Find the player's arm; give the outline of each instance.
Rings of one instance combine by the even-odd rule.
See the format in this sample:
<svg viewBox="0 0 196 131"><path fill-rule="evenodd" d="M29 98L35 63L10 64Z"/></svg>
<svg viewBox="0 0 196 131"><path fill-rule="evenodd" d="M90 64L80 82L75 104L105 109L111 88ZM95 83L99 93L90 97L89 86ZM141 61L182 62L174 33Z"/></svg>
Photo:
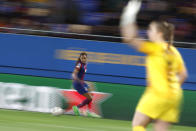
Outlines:
<svg viewBox="0 0 196 131"><path fill-rule="evenodd" d="M80 78L79 80L78 75L79 69L77 68L75 68L72 74L72 76L73 80L80 81Z"/></svg>
<svg viewBox="0 0 196 131"><path fill-rule="evenodd" d="M181 65L179 67L179 71L177 75L178 75L178 77L180 84L183 84L186 79L187 79L188 75L187 70L185 66L183 60L182 62L182 58L181 61L179 65Z"/></svg>
<svg viewBox="0 0 196 131"><path fill-rule="evenodd" d="M188 75L188 73L184 62L182 57L180 53L176 50L177 58L179 60L178 69L178 75L177 73L180 84L183 84L186 79L187 79Z"/></svg>
<svg viewBox="0 0 196 131"><path fill-rule="evenodd" d="M186 79L187 79L188 75L187 71L185 67L183 67L178 74L178 76L180 84L183 84Z"/></svg>
<svg viewBox="0 0 196 131"><path fill-rule="evenodd" d="M137 27L138 28L136 24L135 23L131 23L122 27L121 28L121 34L123 38L123 42L124 42L131 46L137 50L139 50L142 45L144 42L145 41L141 40L142 39L138 37L138 31Z"/></svg>
<svg viewBox="0 0 196 131"><path fill-rule="evenodd" d="M121 29L121 33L123 41L124 42L136 49L139 50L140 46L142 45L144 41L143 42L140 38L139 40L138 33L138 28L136 24L136 17L140 9L141 5L141 1L139 0L130 0L127 5L123 10L123 12L121 18L120 25Z"/></svg>

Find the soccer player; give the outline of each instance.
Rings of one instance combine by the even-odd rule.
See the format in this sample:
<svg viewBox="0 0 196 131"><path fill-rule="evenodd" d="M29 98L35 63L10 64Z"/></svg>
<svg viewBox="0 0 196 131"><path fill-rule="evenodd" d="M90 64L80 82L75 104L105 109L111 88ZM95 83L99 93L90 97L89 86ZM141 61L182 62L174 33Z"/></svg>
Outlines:
<svg viewBox="0 0 196 131"><path fill-rule="evenodd" d="M73 86L75 90L77 90L78 93L86 97L86 98L83 102L76 106L73 106L72 108L75 114L76 115L80 115L79 108L80 108L91 103L92 99L92 97L89 92L91 89L88 85L88 84L84 82L84 76L87 69L87 53L83 52L82 52L79 57L74 70L72 74L73 82Z"/></svg>
<svg viewBox="0 0 196 131"><path fill-rule="evenodd" d="M121 20L121 33L123 37L124 42L130 45L138 51L146 54L147 81L147 87L138 104L132 121L133 131L145 131L146 126L153 120L155 121L154 127L155 131L168 131L170 123L174 123L178 121L180 110L180 105L182 101L183 97L183 92L181 88L182 83L184 82L187 76L187 72L182 58L180 54L176 48L172 45L173 39L173 35L174 27L172 24L162 21L152 21L149 26L147 33L149 41L145 41L138 39L137 30L137 26L135 21L136 17L141 5L141 1L134 0L129 2L127 6L124 10Z"/></svg>

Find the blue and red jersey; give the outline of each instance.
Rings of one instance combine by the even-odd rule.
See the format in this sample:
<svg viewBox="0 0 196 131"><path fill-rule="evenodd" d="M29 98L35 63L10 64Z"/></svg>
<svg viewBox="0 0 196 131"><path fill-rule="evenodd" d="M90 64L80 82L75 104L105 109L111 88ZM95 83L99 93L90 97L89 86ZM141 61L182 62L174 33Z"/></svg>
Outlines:
<svg viewBox="0 0 196 131"><path fill-rule="evenodd" d="M87 64L86 64L79 62L78 62L75 67L78 71L78 77L80 80L84 80L85 73L87 70Z"/></svg>
<svg viewBox="0 0 196 131"><path fill-rule="evenodd" d="M87 64L86 64L79 62L78 62L75 67L76 70L78 70L78 74L77 75L78 79L82 80L80 81L75 81L74 79L73 84L73 86L75 90L78 90L76 91L80 94L83 94L88 93L88 88L89 88L88 84L83 81L84 79L85 73L87 70Z"/></svg>

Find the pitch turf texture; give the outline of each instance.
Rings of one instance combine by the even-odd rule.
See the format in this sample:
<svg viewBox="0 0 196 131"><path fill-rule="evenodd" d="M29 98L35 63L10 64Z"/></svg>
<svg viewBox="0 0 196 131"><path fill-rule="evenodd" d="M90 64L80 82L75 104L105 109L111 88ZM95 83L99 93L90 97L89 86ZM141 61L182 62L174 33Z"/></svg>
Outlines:
<svg viewBox="0 0 196 131"><path fill-rule="evenodd" d="M65 115L59 116L57 117L50 114L41 113L33 112L28 112L12 110L5 110L1 109L0 112L0 131L131 131L131 122L127 121L115 120L104 119L94 118L90 118L77 116ZM196 131L196 127L175 126L172 126L171 131ZM152 126L150 125L147 130L148 131L152 131Z"/></svg>

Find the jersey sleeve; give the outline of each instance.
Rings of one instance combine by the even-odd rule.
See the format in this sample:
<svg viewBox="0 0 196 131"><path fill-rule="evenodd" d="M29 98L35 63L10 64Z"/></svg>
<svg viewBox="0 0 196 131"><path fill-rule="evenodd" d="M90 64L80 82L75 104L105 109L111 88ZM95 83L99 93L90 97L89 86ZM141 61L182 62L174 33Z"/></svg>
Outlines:
<svg viewBox="0 0 196 131"><path fill-rule="evenodd" d="M75 67L75 69L80 70L81 66L81 63L77 63Z"/></svg>
<svg viewBox="0 0 196 131"><path fill-rule="evenodd" d="M146 54L151 54L157 51L158 46L154 43L153 42L149 42L145 41L147 42L143 42L139 48L138 51Z"/></svg>

